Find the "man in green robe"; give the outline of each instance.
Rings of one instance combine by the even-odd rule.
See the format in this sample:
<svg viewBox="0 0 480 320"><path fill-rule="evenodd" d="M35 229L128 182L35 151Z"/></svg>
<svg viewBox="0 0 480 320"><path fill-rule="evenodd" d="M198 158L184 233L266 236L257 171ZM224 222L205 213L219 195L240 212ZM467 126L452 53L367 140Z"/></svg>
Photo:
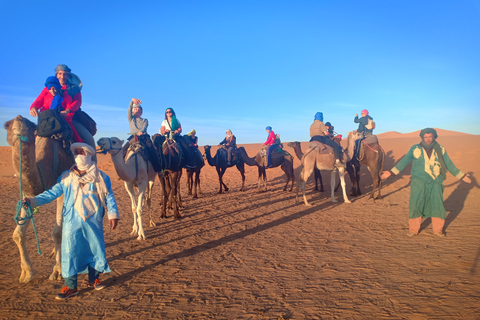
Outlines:
<svg viewBox="0 0 480 320"><path fill-rule="evenodd" d="M385 179L389 177L393 174L398 175L412 160L411 179L411 187L409 207L409 236L413 236L419 233L422 218L431 217L434 235L445 237L443 231L446 215L446 211L443 204L443 192L444 188L443 183L446 177L447 170L457 178L469 183L471 182L470 178L456 167L449 157L444 147L436 142L437 132L432 128L427 128L420 131L421 142L412 146L408 152L396 165L391 171L384 171L381 178Z"/></svg>

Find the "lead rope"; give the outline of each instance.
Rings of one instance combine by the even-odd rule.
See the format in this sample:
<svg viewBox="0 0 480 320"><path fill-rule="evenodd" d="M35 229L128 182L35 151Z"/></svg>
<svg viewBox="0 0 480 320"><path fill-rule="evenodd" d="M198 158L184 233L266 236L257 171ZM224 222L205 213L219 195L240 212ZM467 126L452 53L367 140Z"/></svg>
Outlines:
<svg viewBox="0 0 480 320"><path fill-rule="evenodd" d="M21 212L23 204L23 197L22 174L22 141L28 141L27 137L18 135L20 143L19 144L20 166L19 170L20 184L20 199L17 203L16 210L16 214L14 218L17 225L23 225L31 219L36 239L38 251L39 256L41 253L37 231L33 217L33 212L31 208L30 203L26 203L27 205L26 213L25 217L21 217Z"/></svg>

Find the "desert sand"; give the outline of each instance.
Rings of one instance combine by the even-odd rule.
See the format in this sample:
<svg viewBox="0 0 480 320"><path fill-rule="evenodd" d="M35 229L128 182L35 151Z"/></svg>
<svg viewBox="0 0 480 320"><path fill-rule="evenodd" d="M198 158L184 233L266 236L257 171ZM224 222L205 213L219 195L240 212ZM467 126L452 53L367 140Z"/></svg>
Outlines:
<svg viewBox="0 0 480 320"><path fill-rule="evenodd" d="M352 204L343 203L340 191L336 193L337 203L329 202L329 172L323 172L325 193L313 191L313 176L307 184L307 198L313 206L309 207L295 201L295 192L284 192L285 175L280 168L267 169L268 191L257 193L257 167L246 167L246 191L240 192L241 178L236 168L227 169L224 179L230 189L226 194L218 194L219 185L215 168L206 165L201 172L202 195L196 200L187 195L185 174L181 184L184 202L183 219L174 221L170 211L167 219L159 219L159 185L154 189L153 212L158 226L151 228L143 219L147 240L139 241L130 234L133 222L129 198L122 182L117 177L109 156L99 155L99 167L111 177L122 218L118 228L112 232L105 227L107 255L112 272L101 277L107 286L103 291L88 290L86 275L79 276L79 295L66 301L55 301L54 296L63 288L63 281L48 281L54 261L47 257L53 247L51 235L55 217L53 204L45 205L35 217L42 253L38 256L33 229L29 227L27 237L30 254L38 275L28 284L19 284L20 262L18 250L11 237L15 226L14 217L16 204L19 199L19 180L14 175L10 147L0 147L0 231L0 319L346 319L480 319L480 192L477 180L479 176L480 136L442 130L438 130L438 141L445 147L456 166L471 176L473 183L467 184L448 174L444 190L445 207L448 213L444 238L433 237L430 220L423 221L421 233L415 237L407 237L410 167L385 182L382 191L384 199L374 201L367 198L373 183L366 168L362 167L362 196L352 199ZM385 168L390 169L408 150L411 145L419 142L418 132L407 134L389 132L377 136L387 154ZM244 145L250 157L259 150L260 144ZM300 172L300 160L294 162L296 177Z"/></svg>

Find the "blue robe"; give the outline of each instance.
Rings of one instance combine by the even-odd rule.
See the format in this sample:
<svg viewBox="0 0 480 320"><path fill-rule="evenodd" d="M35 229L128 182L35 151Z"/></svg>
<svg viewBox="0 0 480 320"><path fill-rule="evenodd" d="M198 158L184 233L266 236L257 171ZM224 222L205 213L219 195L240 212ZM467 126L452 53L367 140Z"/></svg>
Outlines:
<svg viewBox="0 0 480 320"><path fill-rule="evenodd" d="M64 278L71 277L79 273L88 273L88 265L101 273L110 272L110 269L107 263L103 230L103 220L105 212L105 208L101 206L96 187L94 183L88 183L83 187L84 192L78 196L82 199L77 199L77 204L75 204L75 192L71 176L71 170L66 170L58 179L56 184L50 189L31 199L32 206L38 206L52 202L64 193L62 234L61 257L61 271ZM99 171L104 180L107 191L105 198L105 203L108 208L108 219L119 219L119 214L109 178L104 172ZM87 197L88 206L82 205Z"/></svg>

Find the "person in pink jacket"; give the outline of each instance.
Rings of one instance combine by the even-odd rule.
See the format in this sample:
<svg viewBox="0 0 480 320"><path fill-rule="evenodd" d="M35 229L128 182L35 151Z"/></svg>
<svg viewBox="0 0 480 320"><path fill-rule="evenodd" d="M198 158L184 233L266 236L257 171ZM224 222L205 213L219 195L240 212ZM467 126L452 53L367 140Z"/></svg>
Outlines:
<svg viewBox="0 0 480 320"><path fill-rule="evenodd" d="M76 130L72 123L73 114L70 109L68 109L71 104L72 106L72 99L70 95L63 93L60 83L57 77L53 76L48 77L45 83L45 87L40 94L32 104L30 108L30 113L33 117L37 117L39 112L50 109L57 109L62 117L64 118L71 128L73 133L74 142L83 142L83 141Z"/></svg>
<svg viewBox="0 0 480 320"><path fill-rule="evenodd" d="M271 163L271 155L270 157L271 151L279 145L275 144L275 134L273 131L271 126L267 126L266 129L268 136L267 141L263 144L267 146L268 146L267 153L266 151L267 159L267 164L266 168L270 168L272 166Z"/></svg>

